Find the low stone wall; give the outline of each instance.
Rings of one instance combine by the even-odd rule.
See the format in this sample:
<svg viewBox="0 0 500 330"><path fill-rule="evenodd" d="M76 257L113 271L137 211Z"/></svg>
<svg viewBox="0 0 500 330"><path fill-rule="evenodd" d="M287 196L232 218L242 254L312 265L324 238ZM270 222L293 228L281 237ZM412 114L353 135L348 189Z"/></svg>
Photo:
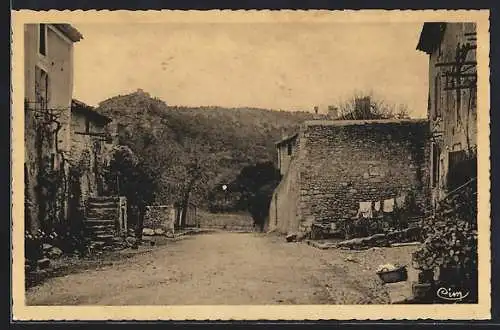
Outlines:
<svg viewBox="0 0 500 330"><path fill-rule="evenodd" d="M165 205L160 206L147 206L143 226L144 228L148 228L154 230L160 229L167 233L174 233L174 228L176 217L175 210L173 206Z"/></svg>
<svg viewBox="0 0 500 330"><path fill-rule="evenodd" d="M197 219L199 222L201 228L217 229L232 230L236 230L253 231L253 221L252 217L248 214L244 213L211 213L203 211L199 211L197 215Z"/></svg>

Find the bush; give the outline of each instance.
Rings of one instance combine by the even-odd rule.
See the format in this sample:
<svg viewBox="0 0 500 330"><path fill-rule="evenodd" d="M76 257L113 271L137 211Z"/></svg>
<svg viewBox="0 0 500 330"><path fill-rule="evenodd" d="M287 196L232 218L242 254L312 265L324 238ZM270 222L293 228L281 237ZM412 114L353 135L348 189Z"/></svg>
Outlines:
<svg viewBox="0 0 500 330"><path fill-rule="evenodd" d="M439 281L447 286L467 287L474 293L477 289L477 260L478 256L477 249L477 190L476 181L472 180L441 202L434 216L427 218L424 223L423 230L425 239L421 248L413 253L413 267L424 272L434 272L439 274Z"/></svg>

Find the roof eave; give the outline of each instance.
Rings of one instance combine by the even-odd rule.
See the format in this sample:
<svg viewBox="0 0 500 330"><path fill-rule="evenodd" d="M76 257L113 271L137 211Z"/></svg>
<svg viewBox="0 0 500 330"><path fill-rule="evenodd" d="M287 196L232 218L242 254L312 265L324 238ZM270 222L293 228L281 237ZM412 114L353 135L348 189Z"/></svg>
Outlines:
<svg viewBox="0 0 500 330"><path fill-rule="evenodd" d="M103 122L106 124L110 123L112 120L111 118L100 113L95 110L95 108L80 101L75 99L72 100L71 110L77 112L88 114L93 117L99 121Z"/></svg>
<svg viewBox="0 0 500 330"><path fill-rule="evenodd" d="M416 49L424 52L429 55L432 54L442 40L443 34L446 27L446 23L438 22L428 22L423 25L422 29Z"/></svg>
<svg viewBox="0 0 500 330"><path fill-rule="evenodd" d="M286 143L291 140L292 140L298 136L298 133L294 133L294 134L284 138L279 141L275 142L275 145L278 146L282 145L282 144Z"/></svg>
<svg viewBox="0 0 500 330"><path fill-rule="evenodd" d="M68 38L73 42L78 42L83 39L83 35L75 28L72 25L68 24L51 24L55 27Z"/></svg>

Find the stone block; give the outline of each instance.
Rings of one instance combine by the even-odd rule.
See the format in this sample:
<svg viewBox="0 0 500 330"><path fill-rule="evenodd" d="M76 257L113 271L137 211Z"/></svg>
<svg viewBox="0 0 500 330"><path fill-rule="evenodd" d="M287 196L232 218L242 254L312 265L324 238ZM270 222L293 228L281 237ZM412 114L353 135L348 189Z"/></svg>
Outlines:
<svg viewBox="0 0 500 330"><path fill-rule="evenodd" d="M37 261L37 264L40 269L47 269L50 265L50 259L46 258L42 258Z"/></svg>

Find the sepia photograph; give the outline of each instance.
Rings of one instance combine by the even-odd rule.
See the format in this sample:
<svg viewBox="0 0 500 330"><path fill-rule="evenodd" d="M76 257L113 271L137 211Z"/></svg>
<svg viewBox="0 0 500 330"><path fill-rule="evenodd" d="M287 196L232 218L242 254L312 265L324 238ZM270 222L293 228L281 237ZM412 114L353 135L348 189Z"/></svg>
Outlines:
<svg viewBox="0 0 500 330"><path fill-rule="evenodd" d="M447 18L445 10L426 16L413 11L367 15L335 12L272 14L208 12L191 15L187 12L133 20L133 11L128 15L96 13L44 16L31 12L25 20L19 11L13 37L17 43L13 56L20 79L13 84L17 105L17 167L24 169L17 183L18 216L13 219L19 270L22 303L26 308L46 306L170 306L219 308L225 306L295 307L308 305L316 318L335 318L335 307L355 305L348 314L355 319L357 305L413 309L440 305L465 311L489 305L489 125L488 12L474 11ZM325 317L318 306L332 307Z"/></svg>

